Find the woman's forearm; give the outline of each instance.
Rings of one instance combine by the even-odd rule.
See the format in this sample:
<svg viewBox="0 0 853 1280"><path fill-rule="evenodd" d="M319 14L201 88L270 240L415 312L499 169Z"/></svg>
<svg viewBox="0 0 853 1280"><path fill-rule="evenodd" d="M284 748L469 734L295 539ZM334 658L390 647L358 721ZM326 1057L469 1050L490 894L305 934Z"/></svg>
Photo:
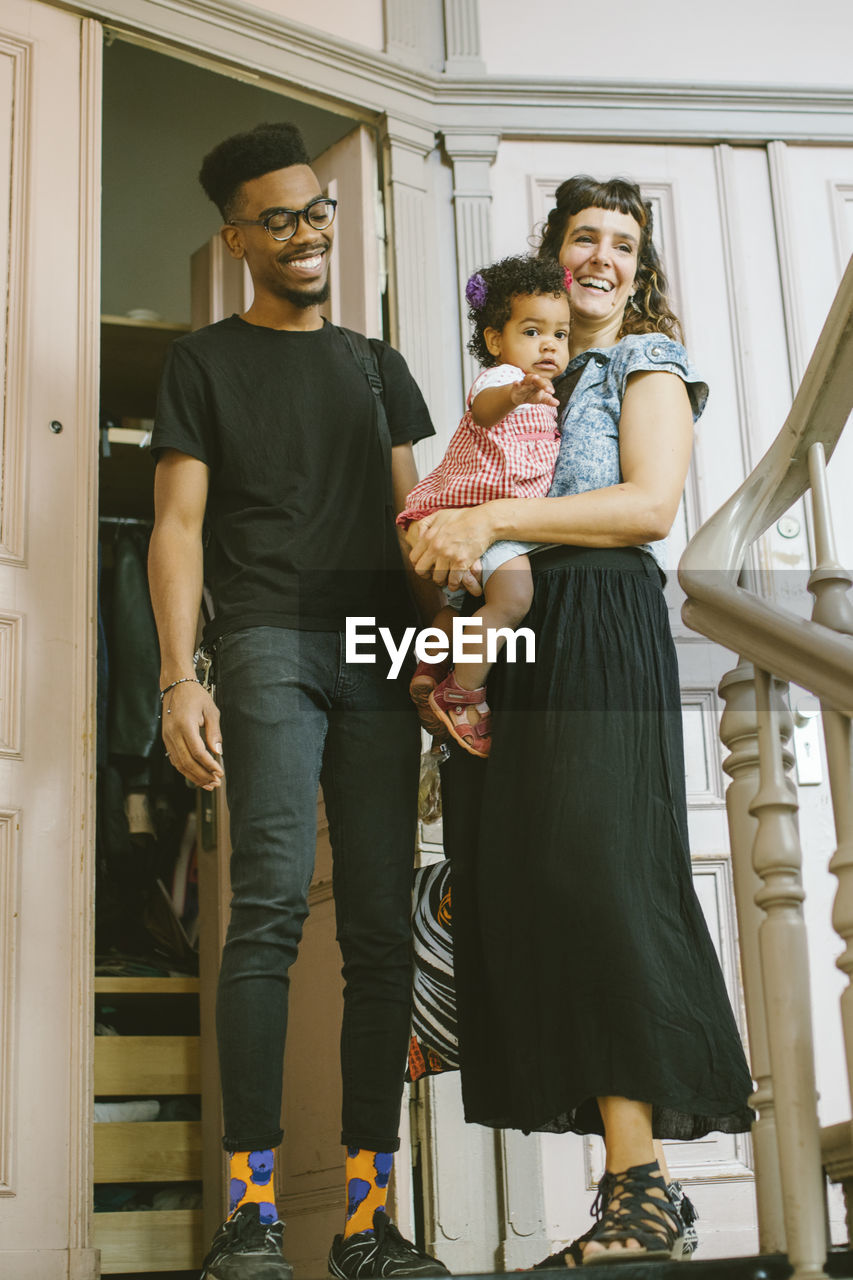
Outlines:
<svg viewBox="0 0 853 1280"><path fill-rule="evenodd" d="M642 545L666 536L678 506L666 505L635 484L624 482L614 486L573 495L535 499L498 499L474 508L435 511L410 532L413 543L411 559L417 574L456 587L463 574L493 542L504 539L605 548Z"/></svg>
<svg viewBox="0 0 853 1280"><path fill-rule="evenodd" d="M501 499L491 504L490 519L496 538L599 547L615 547L639 545L665 537L669 531L677 510L664 509L660 501L635 484L623 483L574 495L536 499Z"/></svg>

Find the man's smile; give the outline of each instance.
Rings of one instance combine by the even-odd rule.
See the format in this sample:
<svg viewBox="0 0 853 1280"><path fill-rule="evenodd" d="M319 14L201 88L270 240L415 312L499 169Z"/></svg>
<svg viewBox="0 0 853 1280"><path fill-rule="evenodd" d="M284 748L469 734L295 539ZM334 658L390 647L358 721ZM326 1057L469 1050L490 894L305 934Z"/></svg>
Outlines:
<svg viewBox="0 0 853 1280"><path fill-rule="evenodd" d="M312 277L320 273L323 269L329 246L325 245L301 250L297 254L283 255L278 258L279 265L301 276Z"/></svg>

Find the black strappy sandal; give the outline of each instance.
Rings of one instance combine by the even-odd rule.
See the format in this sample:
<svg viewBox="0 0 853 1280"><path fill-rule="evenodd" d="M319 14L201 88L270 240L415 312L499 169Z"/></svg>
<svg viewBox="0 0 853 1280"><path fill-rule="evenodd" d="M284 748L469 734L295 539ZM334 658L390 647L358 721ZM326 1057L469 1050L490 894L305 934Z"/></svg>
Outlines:
<svg viewBox="0 0 853 1280"><path fill-rule="evenodd" d="M668 1195L666 1185L657 1161L633 1167L614 1175L608 1204L600 1219L586 1239L605 1245L632 1240L637 1242L639 1249L606 1249L583 1257L583 1266L652 1260L680 1260L684 1252L684 1224ZM663 1196L649 1194L662 1191Z"/></svg>
<svg viewBox="0 0 853 1280"><path fill-rule="evenodd" d="M592 1236L601 1217L608 1204L615 1176L606 1171L600 1182L590 1213L596 1220L588 1230L561 1250L550 1255L533 1266L530 1270L573 1268L583 1266L583 1247ZM667 1185L667 1193L683 1224L682 1261L689 1260L699 1247L699 1238L695 1223L699 1216L691 1200L687 1196L678 1180Z"/></svg>

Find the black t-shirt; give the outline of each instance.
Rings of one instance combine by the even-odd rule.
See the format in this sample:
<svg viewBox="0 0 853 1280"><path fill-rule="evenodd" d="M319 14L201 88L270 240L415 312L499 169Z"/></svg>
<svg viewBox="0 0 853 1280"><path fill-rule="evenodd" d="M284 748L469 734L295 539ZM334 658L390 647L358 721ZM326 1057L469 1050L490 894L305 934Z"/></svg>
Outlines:
<svg viewBox="0 0 853 1280"><path fill-rule="evenodd" d="M173 342L160 388L151 448L157 457L168 448L202 460L210 469L205 575L213 596L214 618L204 634L208 641L245 626L272 625L307 630L341 630L348 615L367 615L393 626L408 612L402 564L387 506L387 481L377 424L375 395L335 324L309 331L278 330L252 325L235 315ZM434 434L427 408L402 356L382 341L374 340L392 446Z"/></svg>

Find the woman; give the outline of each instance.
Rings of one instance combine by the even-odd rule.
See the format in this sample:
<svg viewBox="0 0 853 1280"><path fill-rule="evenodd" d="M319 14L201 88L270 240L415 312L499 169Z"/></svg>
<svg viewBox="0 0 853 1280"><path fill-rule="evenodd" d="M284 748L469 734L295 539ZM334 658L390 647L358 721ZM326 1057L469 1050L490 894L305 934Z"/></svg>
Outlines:
<svg viewBox="0 0 853 1280"><path fill-rule="evenodd" d="M536 630L536 662L496 665L488 688L494 711L494 741L487 769L456 751L445 769L445 843L453 864L454 930L465 1109L468 1120L498 1127L604 1134L607 1160L594 1229L564 1252L567 1264L682 1255L684 1226L668 1199L653 1140L698 1138L709 1131L740 1132L750 1128L750 1078L718 963L691 880L678 677L659 568L660 546L678 512L694 431L708 392L689 365L652 241L651 211L632 182L575 177L561 185L538 252L573 272L571 349L561 447L549 498L494 501L473 509L432 513L410 536L415 569L451 585L499 537L561 545L531 557L537 587L527 624Z"/></svg>

